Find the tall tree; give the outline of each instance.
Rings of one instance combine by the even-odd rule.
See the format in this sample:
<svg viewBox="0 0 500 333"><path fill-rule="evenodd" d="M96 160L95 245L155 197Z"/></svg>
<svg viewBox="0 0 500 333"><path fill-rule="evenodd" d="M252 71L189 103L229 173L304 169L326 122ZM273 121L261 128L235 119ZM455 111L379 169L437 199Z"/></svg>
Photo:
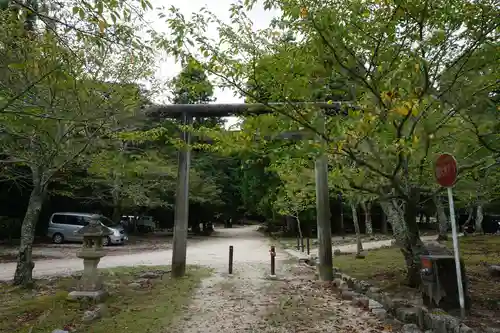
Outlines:
<svg viewBox="0 0 500 333"><path fill-rule="evenodd" d="M448 219L445 212L442 201L442 198L436 194L437 195L434 195L432 199L436 208L437 217L438 225L438 241L443 241L448 239L448 225L449 227Z"/></svg>
<svg viewBox="0 0 500 333"><path fill-rule="evenodd" d="M31 194L22 226L18 262L13 283L27 286L32 283L32 270L34 265L31 254L35 228L49 184L56 175L93 144L105 133L111 131L110 122L118 117L132 116L138 102L126 87L111 87L105 80L118 80L123 82L143 78L147 71L149 63L131 64L126 53L117 48L91 44L68 46L62 42L57 35L51 32L40 32L35 29L28 35L24 34L25 24L9 14L0 13L0 38L4 44L0 51L2 60L0 66L0 111L2 135L0 143L4 154L8 156L4 163L20 165L30 170L30 180ZM109 52L117 52L119 58L109 58ZM88 53L83 53L84 48Z"/></svg>
<svg viewBox="0 0 500 333"><path fill-rule="evenodd" d="M363 210L364 214L364 218L366 230L366 234L371 236L373 234L373 230L371 216L371 210L372 206L370 201L362 201L361 204L360 204Z"/></svg>
<svg viewBox="0 0 500 333"><path fill-rule="evenodd" d="M357 206L355 202L351 202L350 204L353 222L356 236L356 245L357 243L356 257L360 257L363 250L359 223L357 210Z"/></svg>
<svg viewBox="0 0 500 333"><path fill-rule="evenodd" d="M175 104L206 104L215 101L214 95L214 88L207 75L205 70L197 60L193 57L188 57L182 61L183 68L178 76L173 79L171 83L172 89L172 102ZM201 126L208 127L220 126L224 123L223 119L211 117L197 117L194 121L194 125L197 127Z"/></svg>

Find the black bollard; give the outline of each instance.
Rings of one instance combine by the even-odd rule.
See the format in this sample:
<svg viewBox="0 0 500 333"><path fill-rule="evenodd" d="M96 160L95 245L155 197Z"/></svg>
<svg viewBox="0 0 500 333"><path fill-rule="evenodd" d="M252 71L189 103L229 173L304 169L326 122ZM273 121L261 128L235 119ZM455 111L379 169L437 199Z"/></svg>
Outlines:
<svg viewBox="0 0 500 333"><path fill-rule="evenodd" d="M307 249L307 255L310 255L310 239L308 236L306 241Z"/></svg>
<svg viewBox="0 0 500 333"><path fill-rule="evenodd" d="M229 274L232 274L233 272L233 246L229 246Z"/></svg>
<svg viewBox="0 0 500 333"><path fill-rule="evenodd" d="M273 246L271 246L270 254L271 256L271 276L275 276L275 258L276 254L275 251L275 247Z"/></svg>

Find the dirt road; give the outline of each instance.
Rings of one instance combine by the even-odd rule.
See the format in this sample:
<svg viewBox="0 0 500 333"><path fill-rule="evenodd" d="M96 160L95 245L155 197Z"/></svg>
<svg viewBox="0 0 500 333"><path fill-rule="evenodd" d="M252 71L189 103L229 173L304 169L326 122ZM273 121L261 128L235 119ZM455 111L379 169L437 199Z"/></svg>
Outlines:
<svg viewBox="0 0 500 333"><path fill-rule="evenodd" d="M251 255L254 253L263 252L267 257L269 244L265 238L255 231L255 227L242 227L244 228L224 229L220 229L207 239L202 241L197 240L188 240L187 261L191 264L201 265L214 267L227 265L228 247L233 244L235 250L235 262L239 260L243 256L245 261L258 261L258 258ZM145 251L136 253L111 255L103 258L98 266L101 268L107 268L121 266L152 265L170 265L172 252L170 248L165 250ZM83 269L83 264L81 259L68 257L63 259L45 259L35 260L34 277L38 277L54 275L65 275ZM0 280L10 280L14 273L16 263L4 263L0 265Z"/></svg>
<svg viewBox="0 0 500 333"><path fill-rule="evenodd" d="M171 249L172 245L172 239L173 233L169 232L157 232L153 234L135 235L129 235L129 239L126 245L111 246L106 248L109 256L116 255L123 255L137 253L157 251ZM32 250L34 258L39 260L48 259L62 259L66 258L71 259L76 257L76 252L82 247L81 242L57 244L49 243L47 239L43 239L43 241L35 243ZM18 250L18 244L2 244L0 247L0 263L15 262L17 258ZM188 242L192 244L209 239L209 236L188 235Z"/></svg>

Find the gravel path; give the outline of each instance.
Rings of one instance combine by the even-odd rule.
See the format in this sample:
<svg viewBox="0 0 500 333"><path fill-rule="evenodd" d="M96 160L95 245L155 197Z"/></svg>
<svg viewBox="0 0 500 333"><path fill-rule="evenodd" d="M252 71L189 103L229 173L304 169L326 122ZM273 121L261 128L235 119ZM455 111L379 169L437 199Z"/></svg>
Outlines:
<svg viewBox="0 0 500 333"><path fill-rule="evenodd" d="M384 324L370 313L341 300L330 288L316 281L311 270L281 256L277 261L277 270L278 280L266 280L266 268L261 264L241 264L241 271L233 277L220 273L205 281L198 290L192 303L185 309L184 314L172 327L166 329L163 333L236 333L242 332L269 333L331 333L335 332L364 333L374 333L383 332L385 328Z"/></svg>
<svg viewBox="0 0 500 333"><path fill-rule="evenodd" d="M246 332L279 333L299 332L308 333L345 332L356 333L381 332L385 329L381 322L370 313L357 308L341 300L331 290L315 280L313 271L299 264L284 251L278 251L276 259L276 280L269 279L270 268L269 241L250 228L227 231L232 237L235 248L234 274L230 277L227 273L226 255L221 255L225 259L205 263L214 268L215 272L211 278L205 280L195 295L193 302L185 309L184 314L173 326L165 330L164 333L229 333Z"/></svg>

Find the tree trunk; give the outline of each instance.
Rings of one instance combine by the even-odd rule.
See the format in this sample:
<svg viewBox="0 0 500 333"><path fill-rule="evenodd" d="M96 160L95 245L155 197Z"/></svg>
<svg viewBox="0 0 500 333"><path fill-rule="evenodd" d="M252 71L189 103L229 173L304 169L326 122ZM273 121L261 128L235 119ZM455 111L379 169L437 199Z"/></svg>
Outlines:
<svg viewBox="0 0 500 333"><path fill-rule="evenodd" d="M484 217L483 212L483 208L481 204L480 203L477 207L476 213L475 226L475 232L476 234L483 233L483 229L482 224Z"/></svg>
<svg viewBox="0 0 500 333"><path fill-rule="evenodd" d="M469 225L472 220L473 214L473 207L469 207L468 210L468 217L464 224L462 228L463 234L465 237L467 234L467 229Z"/></svg>
<svg viewBox="0 0 500 333"><path fill-rule="evenodd" d="M449 225L447 216L442 205L441 199L436 195L434 195L432 199L433 199L436 209L437 213L437 217L439 229L439 233L438 236L437 241L444 241L448 240L448 225Z"/></svg>
<svg viewBox="0 0 500 333"><path fill-rule="evenodd" d="M356 237L357 247L357 251L356 255L360 255L363 250L360 231L358 218L357 213L356 205L351 203L351 209L353 217L353 221Z"/></svg>
<svg viewBox="0 0 500 333"><path fill-rule="evenodd" d="M383 209L382 210L382 214L381 219L382 219L381 223L382 223L381 229L382 234L386 234L388 233L387 216L385 213Z"/></svg>
<svg viewBox="0 0 500 333"><path fill-rule="evenodd" d="M194 223L192 226L192 231L195 235L199 235L201 234L201 230L200 225L199 223Z"/></svg>
<svg viewBox="0 0 500 333"><path fill-rule="evenodd" d="M277 223L276 219L276 215L273 209L272 212L272 219L267 219L266 226L267 230L266 230L268 233L272 231L272 227ZM224 222L226 228L227 225L227 222ZM286 231L287 226L286 228L285 226L285 234L287 230ZM279 222L281 222L280 220Z"/></svg>
<svg viewBox="0 0 500 333"><path fill-rule="evenodd" d="M340 206L340 235L344 236L345 235L345 231L344 218L343 210L344 204L343 206L343 201L341 201Z"/></svg>
<svg viewBox="0 0 500 333"><path fill-rule="evenodd" d="M289 216L288 215L285 217L287 229L286 233L289 235L295 235L297 230L296 229L296 223L297 223L294 218L295 217Z"/></svg>
<svg viewBox="0 0 500 333"><path fill-rule="evenodd" d="M111 189L111 194L113 205L113 214L112 218L113 222L118 223L120 222L121 218L121 182L118 173L114 172L113 173L113 185Z"/></svg>
<svg viewBox="0 0 500 333"><path fill-rule="evenodd" d="M297 225L297 229L299 234L300 243L301 245L304 244L303 241L303 235L301 225L301 223L299 219L298 214L295 216L294 216L296 220Z"/></svg>
<svg viewBox="0 0 500 333"><path fill-rule="evenodd" d="M369 202L362 202L361 205L364 212L365 224L366 230L366 234L370 236L373 235L373 231L371 215L371 203Z"/></svg>
<svg viewBox="0 0 500 333"><path fill-rule="evenodd" d="M388 220L392 226L393 234L397 245L400 249L404 257L407 270L407 282L410 287L417 287L421 284L420 271L420 254L428 254L420 238L416 219L417 211L418 193L412 191L411 202L407 203L404 208L395 200L380 202Z"/></svg>
<svg viewBox="0 0 500 333"><path fill-rule="evenodd" d="M112 218L113 222L118 223L121 221L121 207L119 205L115 205L113 208Z"/></svg>
<svg viewBox="0 0 500 333"><path fill-rule="evenodd" d="M21 240L16 269L13 281L14 285L20 285L24 287L31 287L33 283L32 273L34 266L32 259L32 247L34 240L36 223L38 222L39 217L42 207L46 189L45 186L41 185L41 180L34 176L33 183L34 183L34 187L31 192L27 209L23 221L21 231Z"/></svg>

